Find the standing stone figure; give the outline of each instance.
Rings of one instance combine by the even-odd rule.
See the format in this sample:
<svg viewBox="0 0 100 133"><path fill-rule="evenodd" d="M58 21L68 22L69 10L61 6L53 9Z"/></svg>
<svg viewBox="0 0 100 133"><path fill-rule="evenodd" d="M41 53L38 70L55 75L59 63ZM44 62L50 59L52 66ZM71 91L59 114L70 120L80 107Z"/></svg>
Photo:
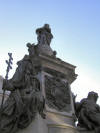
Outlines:
<svg viewBox="0 0 100 133"><path fill-rule="evenodd" d="M48 24L46 24L42 27L37 29L36 31L38 43L37 46L37 50L40 55L40 53L43 54L55 57L56 53L56 52L51 49L50 44L53 37L52 32L51 34L51 30Z"/></svg>
<svg viewBox="0 0 100 133"><path fill-rule="evenodd" d="M53 37L52 33L51 32L51 28L50 30L49 24L45 24L42 28L38 28L36 31L36 32L38 36L37 35L38 44L41 45L50 45L51 41L51 40Z"/></svg>
<svg viewBox="0 0 100 133"><path fill-rule="evenodd" d="M31 123L35 116L37 112L44 118L45 118L45 114L43 113L44 105L44 98L41 93L40 87L40 83L38 79L36 77L37 73L36 69L36 65L33 60L34 60L33 53L31 53L32 51L30 50L31 46L33 47L34 45L30 45L32 44L28 45L29 55L25 55L25 56L22 60L17 63L18 65L18 66L14 75L13 78L7 81L4 79L3 85L3 89L8 90L11 92L8 98L4 104L2 109L1 109L0 113L2 113L0 116L1 116L0 121L0 133L14 133L20 129L22 129L26 127Z"/></svg>
<svg viewBox="0 0 100 133"><path fill-rule="evenodd" d="M98 104L96 104L98 98L98 94L92 91L93 92L89 92L88 97L81 100L81 102L77 103L79 102L75 103L76 115L78 119L78 126L87 128L89 130L95 130L96 133L100 133L100 108Z"/></svg>

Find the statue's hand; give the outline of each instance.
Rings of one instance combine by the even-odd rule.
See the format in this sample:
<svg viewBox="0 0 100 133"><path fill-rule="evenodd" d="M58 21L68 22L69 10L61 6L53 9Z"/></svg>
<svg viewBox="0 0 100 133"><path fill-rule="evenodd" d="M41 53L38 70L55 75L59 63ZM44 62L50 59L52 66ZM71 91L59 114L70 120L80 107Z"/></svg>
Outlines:
<svg viewBox="0 0 100 133"><path fill-rule="evenodd" d="M7 80L3 79L3 85L2 89L5 90L6 90L7 86Z"/></svg>
<svg viewBox="0 0 100 133"><path fill-rule="evenodd" d="M7 80L4 79L3 82L3 88L1 89L10 91L14 90L14 87L11 81Z"/></svg>

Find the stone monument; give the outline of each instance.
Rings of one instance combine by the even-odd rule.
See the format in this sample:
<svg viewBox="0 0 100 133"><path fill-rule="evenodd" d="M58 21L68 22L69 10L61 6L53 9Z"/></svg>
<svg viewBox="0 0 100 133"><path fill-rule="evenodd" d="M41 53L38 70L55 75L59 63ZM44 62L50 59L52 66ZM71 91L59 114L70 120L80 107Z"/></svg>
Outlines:
<svg viewBox="0 0 100 133"><path fill-rule="evenodd" d="M34 44L29 43L27 44L29 55L25 55L23 59L17 62L18 66L14 75L10 80L7 80L3 79L3 85L2 89L10 91L10 94L8 98L5 102L2 109L0 109L1 116L0 121L0 133L74 133L79 132L76 130L75 123L75 115L73 99L71 90L70 86L77 76L77 74L75 74L75 66L66 62L65 62L60 59L56 57L56 51L53 51L51 47L50 46L51 41L53 37L51 30L48 24L45 24L42 28L38 28L36 31L38 43L36 45Z"/></svg>

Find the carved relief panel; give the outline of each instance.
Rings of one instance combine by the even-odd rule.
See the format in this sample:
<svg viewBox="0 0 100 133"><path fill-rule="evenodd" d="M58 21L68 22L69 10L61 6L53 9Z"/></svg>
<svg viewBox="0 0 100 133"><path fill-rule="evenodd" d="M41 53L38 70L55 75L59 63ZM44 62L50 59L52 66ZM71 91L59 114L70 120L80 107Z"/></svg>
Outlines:
<svg viewBox="0 0 100 133"><path fill-rule="evenodd" d="M57 77L49 75L45 75L44 79L45 83L45 91L46 103L48 106L48 107L56 110L60 112L70 112L71 108L71 103L70 90L68 82L66 80L62 79L59 77Z"/></svg>

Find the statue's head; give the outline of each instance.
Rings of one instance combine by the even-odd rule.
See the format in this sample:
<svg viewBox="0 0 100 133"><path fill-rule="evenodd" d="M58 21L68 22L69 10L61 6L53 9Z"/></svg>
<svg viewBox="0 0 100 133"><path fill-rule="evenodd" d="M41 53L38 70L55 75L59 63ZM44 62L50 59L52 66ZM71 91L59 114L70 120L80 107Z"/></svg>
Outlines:
<svg viewBox="0 0 100 133"><path fill-rule="evenodd" d="M50 28L49 25L50 24L44 24L44 27L48 29Z"/></svg>
<svg viewBox="0 0 100 133"><path fill-rule="evenodd" d="M98 93L97 93L93 91L92 91L88 93L88 98L91 99L91 98L94 99L95 103L97 101L98 97Z"/></svg>

